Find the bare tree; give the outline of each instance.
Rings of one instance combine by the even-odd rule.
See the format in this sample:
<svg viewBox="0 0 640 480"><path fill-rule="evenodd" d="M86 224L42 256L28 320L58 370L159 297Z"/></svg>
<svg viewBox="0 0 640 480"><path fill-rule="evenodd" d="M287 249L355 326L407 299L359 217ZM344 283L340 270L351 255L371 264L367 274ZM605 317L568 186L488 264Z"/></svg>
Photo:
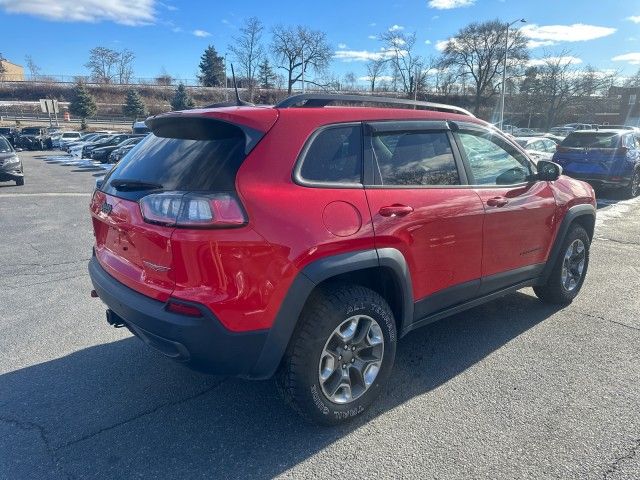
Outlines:
<svg viewBox="0 0 640 480"><path fill-rule="evenodd" d="M383 75L386 69L387 64L387 60L383 58L379 59L374 59L369 61L366 66L367 72L367 76L370 87L370 91L374 92L376 88L376 82L379 77Z"/></svg>
<svg viewBox="0 0 640 480"><path fill-rule="evenodd" d="M261 43L262 35L264 27L261 21L256 17L249 17L240 28L240 34L234 37L230 50L233 54L238 65L239 73L247 79L249 83L249 89L250 99L253 100L254 86L259 65L264 56L264 49Z"/></svg>
<svg viewBox="0 0 640 480"><path fill-rule="evenodd" d="M628 78L624 85L625 87L634 88L640 88L640 68L634 75Z"/></svg>
<svg viewBox="0 0 640 480"><path fill-rule="evenodd" d="M117 72L118 82L121 84L129 84L133 76L133 61L135 57L134 53L127 49L118 52L117 67Z"/></svg>
<svg viewBox="0 0 640 480"><path fill-rule="evenodd" d="M324 85L312 79L308 78L307 73L311 71L315 74L320 74L328 65L332 57L332 50L326 39L326 34L321 31L315 31L303 26L291 27L278 26L274 28L271 49L277 62L279 63L278 67L284 69L287 74L287 92L291 94L293 85L304 76L305 82L323 87Z"/></svg>
<svg viewBox="0 0 640 480"><path fill-rule="evenodd" d="M443 51L441 63L443 67L453 68L460 75L468 75L473 81L475 85L474 112L478 113L483 98L490 97L496 93L504 66L505 48L507 25L498 20L493 20L480 23L476 22L470 24L461 29L454 38L449 39ZM528 57L528 52L524 35L518 30L509 30L509 44L507 48L509 62L508 69L509 75L519 74L524 66Z"/></svg>
<svg viewBox="0 0 640 480"><path fill-rule="evenodd" d="M395 79L393 82L399 84L401 90L409 96L415 96L420 80L423 63L422 58L415 53L416 34L406 34L402 32L394 31L388 31L381 34L378 38L384 43L384 55L391 63Z"/></svg>
<svg viewBox="0 0 640 480"><path fill-rule="evenodd" d="M546 53L541 64L528 68L520 87L525 103L530 107L544 109L545 127L547 129L554 125L557 119L570 107L577 107L586 102L590 104L590 99L595 95L603 92L611 85L614 74L607 74L597 71L589 66L582 69L575 67L572 62L570 52L564 51L559 54Z"/></svg>
<svg viewBox="0 0 640 480"><path fill-rule="evenodd" d="M157 75L154 80L157 85L170 86L173 82L173 77L169 74L164 66L163 66L161 70L160 74Z"/></svg>
<svg viewBox="0 0 640 480"><path fill-rule="evenodd" d="M96 47L90 50L89 60L85 65L86 68L90 70L92 79L98 83L113 83L117 75L117 69L120 55L117 51L104 47Z"/></svg>
<svg viewBox="0 0 640 480"><path fill-rule="evenodd" d="M40 75L41 71L40 67L36 64L31 55L26 55L25 58L25 62L29 71L31 79L33 80L37 80Z"/></svg>

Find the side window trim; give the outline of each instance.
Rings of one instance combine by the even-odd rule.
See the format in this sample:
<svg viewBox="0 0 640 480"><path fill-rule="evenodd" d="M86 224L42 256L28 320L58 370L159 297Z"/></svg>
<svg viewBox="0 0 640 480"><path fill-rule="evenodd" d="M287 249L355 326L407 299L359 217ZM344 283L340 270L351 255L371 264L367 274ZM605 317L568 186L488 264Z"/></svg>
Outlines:
<svg viewBox="0 0 640 480"><path fill-rule="evenodd" d="M298 185L313 188L352 189L356 188L361 189L365 188L362 182L364 175L364 170L365 160L363 152L363 140L364 134L362 122L352 122L335 123L324 125L318 128L311 133L305 142L296 160L292 174L292 181ZM360 139L359 152L361 160L361 182L357 183L321 181L313 181L305 179L301 174L303 164L308 151L315 140L320 134L327 130L346 127L358 127L360 130Z"/></svg>
<svg viewBox="0 0 640 480"><path fill-rule="evenodd" d="M468 179L459 148L452 134L449 122L441 121L391 120L393 121L375 121L365 122L363 126L363 147L364 151L363 164L363 180L364 188L373 189L436 189L469 188ZM379 175L376 174L377 164L371 141L373 134L394 132L446 132L458 173L460 184L456 185L383 185L380 180Z"/></svg>
<svg viewBox="0 0 640 480"><path fill-rule="evenodd" d="M457 122L459 127L453 134L457 148L462 159L470 186L476 189L489 188L510 188L524 186L531 182L524 182L508 185L495 185L475 184L475 179L467 156L458 133L485 134L496 134L492 131L475 124L467 123ZM536 170L533 162L509 141L509 139L498 137L499 142L497 142L499 146L503 147L502 143L506 146L519 153L526 159L531 174L535 174ZM505 149L508 153L510 152Z"/></svg>

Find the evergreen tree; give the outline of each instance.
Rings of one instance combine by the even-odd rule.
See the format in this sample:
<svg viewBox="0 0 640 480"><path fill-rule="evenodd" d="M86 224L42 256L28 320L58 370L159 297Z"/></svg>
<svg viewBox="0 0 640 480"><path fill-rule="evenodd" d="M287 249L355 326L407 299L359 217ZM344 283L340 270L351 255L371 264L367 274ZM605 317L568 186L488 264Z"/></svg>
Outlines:
<svg viewBox="0 0 640 480"><path fill-rule="evenodd" d="M258 69L258 75L257 75L260 88L266 89L270 89L274 88L276 79L277 77L268 59L264 57L264 60L259 64Z"/></svg>
<svg viewBox="0 0 640 480"><path fill-rule="evenodd" d="M147 116L147 112L146 107L139 93L136 89L131 89L127 91L124 107L123 105L123 113L126 117L136 119Z"/></svg>
<svg viewBox="0 0 640 480"><path fill-rule="evenodd" d="M188 93L184 85L181 82L176 89L174 97L171 102L171 106L173 110L184 110L192 108L195 106L194 101Z"/></svg>
<svg viewBox="0 0 640 480"><path fill-rule="evenodd" d="M212 45L209 45L201 57L201 60L199 64L200 73L198 76L200 83L204 86L213 87L222 86L225 80L225 73L224 58L220 56Z"/></svg>
<svg viewBox="0 0 640 480"><path fill-rule="evenodd" d="M86 118L96 115L97 107L94 98L88 91L83 83L80 82L75 85L72 101L70 102L69 109L71 113L81 118L81 128L86 129Z"/></svg>

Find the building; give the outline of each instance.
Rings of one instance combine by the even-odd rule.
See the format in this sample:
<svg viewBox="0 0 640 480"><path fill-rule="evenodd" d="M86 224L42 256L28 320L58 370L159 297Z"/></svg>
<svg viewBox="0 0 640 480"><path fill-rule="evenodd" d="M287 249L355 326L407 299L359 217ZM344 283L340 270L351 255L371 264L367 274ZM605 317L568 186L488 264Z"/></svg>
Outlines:
<svg viewBox="0 0 640 480"><path fill-rule="evenodd" d="M0 60L0 64L4 68L0 69L1 73L0 74L0 80L7 81L25 81L24 71L24 67L13 63L5 59L2 60Z"/></svg>
<svg viewBox="0 0 640 480"><path fill-rule="evenodd" d="M636 126L640 126L640 87L613 87L610 91L611 94L616 95L620 99L619 116L619 123L625 125Z"/></svg>

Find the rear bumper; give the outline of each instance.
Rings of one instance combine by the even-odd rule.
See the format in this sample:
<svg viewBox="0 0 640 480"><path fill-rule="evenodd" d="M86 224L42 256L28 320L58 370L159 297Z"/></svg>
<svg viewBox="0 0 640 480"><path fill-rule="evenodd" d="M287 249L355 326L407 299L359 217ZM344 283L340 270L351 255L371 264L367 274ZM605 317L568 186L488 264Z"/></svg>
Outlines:
<svg viewBox="0 0 640 480"><path fill-rule="evenodd" d="M262 353L269 331L235 333L225 329L211 311L201 307L203 317L198 318L174 313L165 310L165 304L138 293L118 281L105 271L94 256L89 263L89 272L94 288L100 298L109 308L108 315L110 323L122 323L136 336L165 355L196 370L208 373L246 377L264 377L256 372L263 370L256 364Z"/></svg>
<svg viewBox="0 0 640 480"><path fill-rule="evenodd" d="M632 178L632 172L630 175L618 176L599 174L574 173L565 170L564 174L576 179L586 182L594 186L601 187L623 187L628 186Z"/></svg>

